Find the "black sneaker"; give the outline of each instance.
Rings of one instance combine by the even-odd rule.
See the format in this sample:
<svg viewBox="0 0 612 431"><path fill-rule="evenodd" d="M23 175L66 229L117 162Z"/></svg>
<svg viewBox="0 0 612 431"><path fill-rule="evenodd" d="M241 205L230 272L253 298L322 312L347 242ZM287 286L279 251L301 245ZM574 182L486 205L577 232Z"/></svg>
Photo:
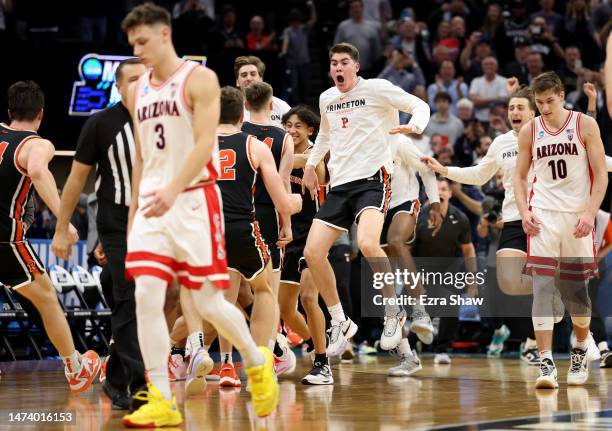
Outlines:
<svg viewBox="0 0 612 431"><path fill-rule="evenodd" d="M302 383L306 385L332 385L334 382L332 372L329 364L321 362L315 361L312 369L309 374L302 379Z"/></svg>
<svg viewBox="0 0 612 431"><path fill-rule="evenodd" d="M610 350L600 351L601 356L600 363L600 368L612 368L612 353Z"/></svg>
<svg viewBox="0 0 612 431"><path fill-rule="evenodd" d="M108 397L111 401L112 410L128 410L130 407L130 398L128 394L127 390L122 390L114 386L106 379L102 384L103 391Z"/></svg>
<svg viewBox="0 0 612 431"><path fill-rule="evenodd" d="M521 353L521 360L525 361L528 365L532 365L536 366L540 365L540 360L539 353L537 348L530 348L532 349L523 350Z"/></svg>

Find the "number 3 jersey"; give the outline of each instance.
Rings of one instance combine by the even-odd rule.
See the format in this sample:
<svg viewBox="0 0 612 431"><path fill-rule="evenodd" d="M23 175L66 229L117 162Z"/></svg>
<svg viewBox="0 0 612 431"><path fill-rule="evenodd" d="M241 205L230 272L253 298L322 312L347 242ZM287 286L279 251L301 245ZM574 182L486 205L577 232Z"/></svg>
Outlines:
<svg viewBox="0 0 612 431"><path fill-rule="evenodd" d="M532 207L561 212L581 212L585 210L590 195L592 174L589 164L586 148L581 136L580 123L581 113L568 110L568 115L564 124L558 131L554 132L548 129L540 115L533 120L532 135L532 164L534 176L529 202Z"/></svg>
<svg viewBox="0 0 612 431"><path fill-rule="evenodd" d="M166 186L183 168L195 145L193 125L193 111L186 99L186 82L193 71L202 65L186 60L166 81L158 85L151 82L152 70L141 76L137 84L135 99L135 127L138 134L143 162L143 169L140 187L140 194ZM203 171L192 180L191 186L210 180L216 181L218 169L218 155L216 142L210 161Z"/></svg>

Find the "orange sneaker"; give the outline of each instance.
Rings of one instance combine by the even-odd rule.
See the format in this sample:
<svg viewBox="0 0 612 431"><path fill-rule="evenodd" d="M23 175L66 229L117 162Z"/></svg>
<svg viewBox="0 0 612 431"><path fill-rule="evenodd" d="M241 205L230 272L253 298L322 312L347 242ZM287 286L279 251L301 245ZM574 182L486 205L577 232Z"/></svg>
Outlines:
<svg viewBox="0 0 612 431"><path fill-rule="evenodd" d="M100 360L102 360L99 377L99 382L103 384L106 379L106 371L107 365L109 361L110 356L107 356Z"/></svg>
<svg viewBox="0 0 612 431"><path fill-rule="evenodd" d="M220 370L215 368L214 368L207 374L206 379L208 381L219 381L220 379Z"/></svg>
<svg viewBox="0 0 612 431"><path fill-rule="evenodd" d="M222 365L220 372L220 379L219 384L223 387L240 387L241 383L240 379L236 373L234 366L230 362Z"/></svg>
<svg viewBox="0 0 612 431"><path fill-rule="evenodd" d="M99 355L94 351L90 350L81 355L81 366L79 370L75 371L71 371L67 365L65 369L65 376L69 383L71 392L75 394L81 393L85 391L89 388L99 372L102 364Z"/></svg>
<svg viewBox="0 0 612 431"><path fill-rule="evenodd" d="M302 344L304 340L287 325L285 324L284 328L286 333L286 337L289 342L292 346L298 346Z"/></svg>

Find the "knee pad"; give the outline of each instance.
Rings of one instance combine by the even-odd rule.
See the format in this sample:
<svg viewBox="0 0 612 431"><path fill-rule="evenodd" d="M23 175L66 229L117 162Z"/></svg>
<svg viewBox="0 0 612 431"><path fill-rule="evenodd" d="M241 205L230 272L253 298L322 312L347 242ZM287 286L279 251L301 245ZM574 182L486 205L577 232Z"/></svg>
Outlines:
<svg viewBox="0 0 612 431"><path fill-rule="evenodd" d="M532 316L532 320L534 328L534 331L552 331L554 327L554 317L550 316L546 316L542 317L538 316Z"/></svg>
<svg viewBox="0 0 612 431"><path fill-rule="evenodd" d="M591 317L589 316L571 316L572 323L576 326L580 328L588 328L590 325Z"/></svg>

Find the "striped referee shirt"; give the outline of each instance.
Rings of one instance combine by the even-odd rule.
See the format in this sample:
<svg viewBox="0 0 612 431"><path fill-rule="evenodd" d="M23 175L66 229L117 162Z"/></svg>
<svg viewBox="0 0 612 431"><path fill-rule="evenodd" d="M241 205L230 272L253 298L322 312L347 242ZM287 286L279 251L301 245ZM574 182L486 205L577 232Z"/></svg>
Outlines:
<svg viewBox="0 0 612 431"><path fill-rule="evenodd" d="M99 201L129 207L131 199L131 184L132 162L135 152L135 148L131 117L126 107L121 102L93 115L85 123L80 134L74 159L78 162L92 166L97 165L95 189Z"/></svg>

